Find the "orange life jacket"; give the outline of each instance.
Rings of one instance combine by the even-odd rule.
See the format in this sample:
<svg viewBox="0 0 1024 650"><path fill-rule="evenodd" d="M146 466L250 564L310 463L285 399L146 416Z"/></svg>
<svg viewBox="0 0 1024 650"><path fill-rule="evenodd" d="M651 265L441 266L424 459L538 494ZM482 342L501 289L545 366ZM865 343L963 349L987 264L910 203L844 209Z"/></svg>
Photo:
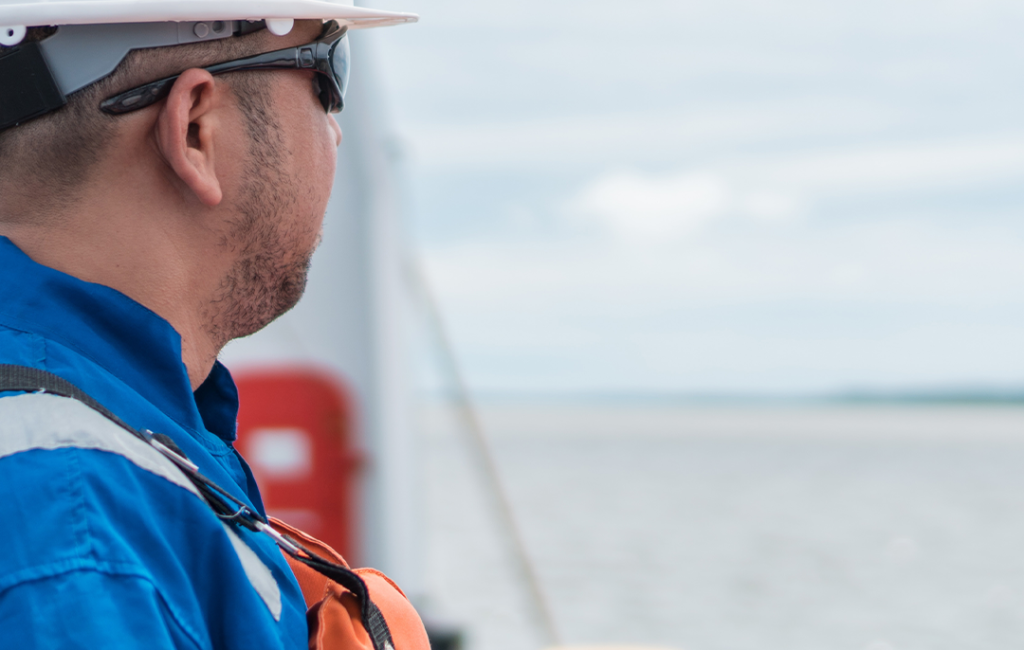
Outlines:
<svg viewBox="0 0 1024 650"><path fill-rule="evenodd" d="M372 641L362 622L359 604L354 595L322 574L284 554L297 579L306 603L310 650L374 650ZM380 611L388 626L396 650L430 650L430 644L423 624L418 614L400 588L384 574L374 569L363 568L353 570L366 584L370 598ZM328 545L272 517L268 520L275 531L289 536L314 553L348 567L343 557Z"/></svg>

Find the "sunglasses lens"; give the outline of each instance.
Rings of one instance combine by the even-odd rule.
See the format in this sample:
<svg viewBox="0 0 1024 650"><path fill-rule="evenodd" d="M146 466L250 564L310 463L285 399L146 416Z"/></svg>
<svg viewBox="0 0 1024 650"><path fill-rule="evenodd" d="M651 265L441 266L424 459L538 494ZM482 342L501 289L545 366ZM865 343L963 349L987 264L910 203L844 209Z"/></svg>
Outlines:
<svg viewBox="0 0 1024 650"><path fill-rule="evenodd" d="M344 98L346 93L349 80L350 70L350 45L346 34L332 46L330 54L330 64L334 79L337 89L340 94L339 105Z"/></svg>
<svg viewBox="0 0 1024 650"><path fill-rule="evenodd" d="M350 45L346 34L333 46L331 54L331 65L334 75L343 99L348 87L350 71Z"/></svg>

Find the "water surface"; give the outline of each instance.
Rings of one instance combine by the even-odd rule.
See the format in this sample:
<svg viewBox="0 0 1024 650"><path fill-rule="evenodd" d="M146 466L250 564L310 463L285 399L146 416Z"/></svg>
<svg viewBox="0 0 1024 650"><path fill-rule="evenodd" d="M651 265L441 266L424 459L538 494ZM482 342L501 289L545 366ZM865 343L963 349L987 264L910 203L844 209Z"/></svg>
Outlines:
<svg viewBox="0 0 1024 650"><path fill-rule="evenodd" d="M1005 407L717 407L534 405L503 404L483 409L500 468L565 641L574 644L639 643L697 650L920 650L1021 648L1024 631L1024 409ZM467 625L472 650L512 650L543 645L474 455L457 425L441 408L427 410L428 584L434 596L430 611Z"/></svg>

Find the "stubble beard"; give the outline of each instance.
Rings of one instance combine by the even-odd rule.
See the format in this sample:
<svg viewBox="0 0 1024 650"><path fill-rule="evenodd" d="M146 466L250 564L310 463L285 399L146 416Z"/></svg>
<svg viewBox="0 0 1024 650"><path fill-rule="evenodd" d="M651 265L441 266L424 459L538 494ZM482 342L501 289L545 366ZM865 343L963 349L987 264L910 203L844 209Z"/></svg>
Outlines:
<svg viewBox="0 0 1024 650"><path fill-rule="evenodd" d="M219 337L224 342L255 333L295 306L304 293L315 245L305 250L297 250L300 239L309 239L308 235L297 233L278 227L280 216L292 201L284 200L275 192L253 193L241 208L240 230L245 240L239 255L222 282L217 301L219 316L216 320Z"/></svg>
<svg viewBox="0 0 1024 650"><path fill-rule="evenodd" d="M243 107L249 118L250 154L246 172L246 181L241 191L237 217L221 241L223 249L237 257L223 279L214 300L208 306L206 321L210 335L221 347L231 340L255 333L295 306L304 293L312 256L320 240L319 234L303 230L305 224L321 223L311 215L297 219L286 219L289 214L300 208L299 185L284 171L278 127L266 100L250 100ZM261 96L250 92L249 98Z"/></svg>

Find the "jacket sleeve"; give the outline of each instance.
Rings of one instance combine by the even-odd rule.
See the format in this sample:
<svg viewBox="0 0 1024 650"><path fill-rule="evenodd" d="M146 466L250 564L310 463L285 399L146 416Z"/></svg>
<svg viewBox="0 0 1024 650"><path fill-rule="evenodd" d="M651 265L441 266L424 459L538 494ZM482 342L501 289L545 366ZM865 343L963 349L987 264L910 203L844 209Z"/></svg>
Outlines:
<svg viewBox="0 0 1024 650"><path fill-rule="evenodd" d="M3 639L3 646L23 650L107 649L112 650L145 648L149 650L196 650L209 646L199 640L195 632L187 630L175 619L152 584L145 578L129 574L107 573L89 569L79 569L50 566L41 568L41 573L53 573L49 576L22 582L0 592L0 635Z"/></svg>

